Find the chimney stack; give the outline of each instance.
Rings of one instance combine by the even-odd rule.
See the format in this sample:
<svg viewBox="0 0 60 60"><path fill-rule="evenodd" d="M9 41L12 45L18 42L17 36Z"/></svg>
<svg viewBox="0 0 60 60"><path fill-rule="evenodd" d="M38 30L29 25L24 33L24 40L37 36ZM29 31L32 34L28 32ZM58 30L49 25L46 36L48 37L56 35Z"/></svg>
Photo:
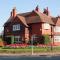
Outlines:
<svg viewBox="0 0 60 60"><path fill-rule="evenodd" d="M13 17L16 17L16 8L14 6L13 11Z"/></svg>
<svg viewBox="0 0 60 60"><path fill-rule="evenodd" d="M15 6L12 10L11 15L14 19L16 16L16 9Z"/></svg>
<svg viewBox="0 0 60 60"><path fill-rule="evenodd" d="M36 11L40 11L39 10L38 4L35 9Z"/></svg>
<svg viewBox="0 0 60 60"><path fill-rule="evenodd" d="M46 9L45 8L43 13L47 15L48 17L49 13L48 6Z"/></svg>

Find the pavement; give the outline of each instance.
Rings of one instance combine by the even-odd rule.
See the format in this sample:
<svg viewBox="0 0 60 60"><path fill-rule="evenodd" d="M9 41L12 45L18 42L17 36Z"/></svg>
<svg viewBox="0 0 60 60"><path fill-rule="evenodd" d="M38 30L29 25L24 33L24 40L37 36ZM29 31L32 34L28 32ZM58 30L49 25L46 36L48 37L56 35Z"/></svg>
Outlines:
<svg viewBox="0 0 60 60"><path fill-rule="evenodd" d="M28 53L13 53L15 54L9 53L0 53L0 56L60 56L60 52L44 52L42 53L32 53L34 54Z"/></svg>

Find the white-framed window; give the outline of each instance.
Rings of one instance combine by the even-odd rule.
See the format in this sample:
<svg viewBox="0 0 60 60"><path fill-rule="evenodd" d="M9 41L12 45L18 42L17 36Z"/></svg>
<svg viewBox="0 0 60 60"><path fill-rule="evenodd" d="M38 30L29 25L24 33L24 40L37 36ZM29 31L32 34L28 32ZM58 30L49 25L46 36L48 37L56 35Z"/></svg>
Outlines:
<svg viewBox="0 0 60 60"><path fill-rule="evenodd" d="M15 36L14 39L14 43L21 43L21 37L19 36Z"/></svg>
<svg viewBox="0 0 60 60"><path fill-rule="evenodd" d="M54 36L54 42L60 42L60 36Z"/></svg>
<svg viewBox="0 0 60 60"><path fill-rule="evenodd" d="M20 24L15 24L17 25L13 25L13 31L21 30L20 29Z"/></svg>
<svg viewBox="0 0 60 60"><path fill-rule="evenodd" d="M54 28L54 32L60 32L60 26L55 26Z"/></svg>
<svg viewBox="0 0 60 60"><path fill-rule="evenodd" d="M51 28L50 24L46 23L43 24L45 30L46 29L50 29Z"/></svg>

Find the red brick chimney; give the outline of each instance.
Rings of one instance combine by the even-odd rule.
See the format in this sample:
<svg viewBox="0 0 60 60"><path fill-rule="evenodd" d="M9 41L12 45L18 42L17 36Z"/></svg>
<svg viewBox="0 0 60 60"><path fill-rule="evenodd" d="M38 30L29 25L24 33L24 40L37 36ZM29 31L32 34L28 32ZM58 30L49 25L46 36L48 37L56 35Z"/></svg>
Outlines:
<svg viewBox="0 0 60 60"><path fill-rule="evenodd" d="M15 7L12 9L11 16L13 16L14 19L16 16L16 8Z"/></svg>
<svg viewBox="0 0 60 60"><path fill-rule="evenodd" d="M40 11L39 10L38 4L35 9L36 11Z"/></svg>
<svg viewBox="0 0 60 60"><path fill-rule="evenodd" d="M49 15L49 12L48 7L45 9L44 9L43 13L47 15Z"/></svg>

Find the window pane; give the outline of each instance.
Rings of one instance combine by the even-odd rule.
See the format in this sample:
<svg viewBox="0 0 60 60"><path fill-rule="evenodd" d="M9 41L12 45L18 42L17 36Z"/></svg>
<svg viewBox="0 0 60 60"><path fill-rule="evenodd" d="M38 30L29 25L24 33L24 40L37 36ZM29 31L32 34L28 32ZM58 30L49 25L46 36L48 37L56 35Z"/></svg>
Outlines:
<svg viewBox="0 0 60 60"><path fill-rule="evenodd" d="M50 29L50 24L46 23L44 23L44 29Z"/></svg>
<svg viewBox="0 0 60 60"><path fill-rule="evenodd" d="M54 41L56 42L60 42L60 36L54 36Z"/></svg>
<svg viewBox="0 0 60 60"><path fill-rule="evenodd" d="M60 27L59 26L55 26L57 27L54 27L54 32L60 32Z"/></svg>
<svg viewBox="0 0 60 60"><path fill-rule="evenodd" d="M20 30L20 24L15 24L17 25L13 25L13 31Z"/></svg>
<svg viewBox="0 0 60 60"><path fill-rule="evenodd" d="M17 43L21 43L21 37L19 36L15 36L14 42Z"/></svg>

